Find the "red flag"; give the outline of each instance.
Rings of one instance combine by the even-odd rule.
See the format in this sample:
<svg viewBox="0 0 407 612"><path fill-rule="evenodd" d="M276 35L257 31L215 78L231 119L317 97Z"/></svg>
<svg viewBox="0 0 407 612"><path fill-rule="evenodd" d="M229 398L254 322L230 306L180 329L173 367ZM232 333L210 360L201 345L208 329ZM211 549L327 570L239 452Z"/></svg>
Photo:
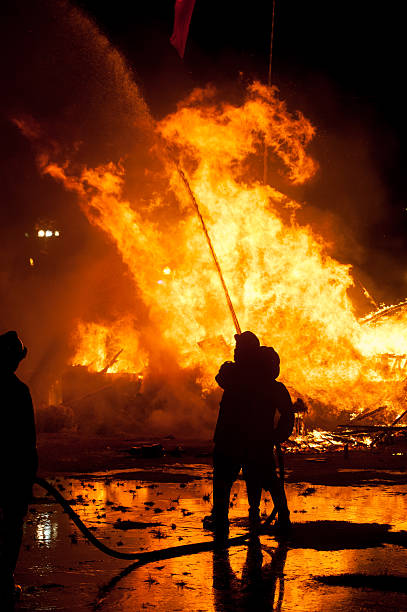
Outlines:
<svg viewBox="0 0 407 612"><path fill-rule="evenodd" d="M170 39L171 44L176 48L181 58L183 58L191 19L195 3L195 0L176 0L175 5L175 12L173 33Z"/></svg>

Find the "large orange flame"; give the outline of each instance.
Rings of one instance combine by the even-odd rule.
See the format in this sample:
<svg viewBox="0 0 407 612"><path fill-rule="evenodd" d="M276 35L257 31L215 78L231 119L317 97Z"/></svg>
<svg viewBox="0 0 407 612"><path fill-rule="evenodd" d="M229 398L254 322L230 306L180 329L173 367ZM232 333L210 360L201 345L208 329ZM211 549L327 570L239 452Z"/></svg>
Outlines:
<svg viewBox="0 0 407 612"><path fill-rule="evenodd" d="M147 201L125 196L126 168L113 162L98 168L84 168L77 173L53 162L45 162L43 170L79 194L81 205L90 222L106 232L118 249L149 309L150 317L160 340L173 347L176 360L181 368L196 368L203 393L214 386L214 376L222 360L230 358L234 331L217 275L188 195L171 158L175 157L187 174L212 238L242 329L250 329L257 333L263 343L274 346L281 356L283 382L305 397L316 399L339 410L355 411L387 402L389 409L397 410L400 390L396 385L383 385L386 374L376 357L384 353L407 354L406 319L361 324L347 292L354 283L350 266L341 264L328 255L324 241L308 227L302 227L295 221L295 210L299 205L281 191L269 185L262 185L257 169L264 141L272 155L271 171L281 184L299 184L311 179L318 166L305 149L314 135L314 128L303 115L289 113L276 90L254 83L241 106L216 102L216 92L210 89L195 91L175 113L158 122L156 153L165 168L156 179L162 189ZM133 326L129 326L120 341L127 370L138 352L136 371L140 362L154 361ZM73 362L87 364L93 362L85 342L79 342ZM86 330L82 325L77 332L83 336ZM102 333L101 350L106 342Z"/></svg>
<svg viewBox="0 0 407 612"><path fill-rule="evenodd" d="M90 371L100 372L104 370L108 373L142 373L148 365L148 358L145 352L139 345L134 335L134 326L131 320L122 319L109 326L96 323L89 323L79 322L73 338L75 345L75 354L72 361L73 365L80 365L87 366Z"/></svg>

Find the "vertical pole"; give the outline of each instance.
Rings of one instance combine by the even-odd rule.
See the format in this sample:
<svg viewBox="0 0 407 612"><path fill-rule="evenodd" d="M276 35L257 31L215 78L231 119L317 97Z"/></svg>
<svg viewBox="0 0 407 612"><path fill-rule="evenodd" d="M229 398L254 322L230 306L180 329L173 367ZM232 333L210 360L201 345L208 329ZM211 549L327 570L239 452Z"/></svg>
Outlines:
<svg viewBox="0 0 407 612"><path fill-rule="evenodd" d="M272 7L272 23L270 41L269 65L268 68L268 79L267 81L268 87L271 87L272 63L272 59L273 41L274 35L275 13L275 0L273 0ZM265 141L264 146L263 182L266 186L268 175L268 148Z"/></svg>

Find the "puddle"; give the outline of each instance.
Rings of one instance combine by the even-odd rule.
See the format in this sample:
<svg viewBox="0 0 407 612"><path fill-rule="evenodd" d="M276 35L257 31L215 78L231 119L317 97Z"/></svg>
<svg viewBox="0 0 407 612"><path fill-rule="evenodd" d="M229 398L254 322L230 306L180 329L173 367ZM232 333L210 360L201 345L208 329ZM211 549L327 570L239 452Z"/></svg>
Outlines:
<svg viewBox="0 0 407 612"><path fill-rule="evenodd" d="M279 544L271 535L264 535L250 543L233 547L223 552L205 552L143 565L117 579L129 563L105 556L87 542L57 504L47 501L39 487L35 492L41 499L30 507L16 578L25 586L20 610L92 610L99 600L99 610L177 610L214 612L233 609L254 610L348 610L374 606L384 593L317 582L313 576L368 573L375 575L386 572L399 576L407 576L407 538L396 533L407 529L407 485L389 486L321 486L302 483L287 485L287 495L294 525L292 542ZM173 465L168 468L150 471L148 480L131 478L131 473L138 474L141 470L126 470L124 479L119 471L58 479L55 483L65 497L75 501L73 508L93 533L107 545L125 552L152 550L211 540L211 535L202 530L202 519L211 510L211 483L207 465ZM248 516L245 483L239 479L232 488L230 516L232 522L230 537L246 533L239 518ZM386 592L386 599L390 608L407 609L407 594ZM158 472L187 477L183 482L153 482ZM260 511L269 514L272 509L270 495L264 494ZM135 521L137 528L120 529L120 524L132 526Z"/></svg>

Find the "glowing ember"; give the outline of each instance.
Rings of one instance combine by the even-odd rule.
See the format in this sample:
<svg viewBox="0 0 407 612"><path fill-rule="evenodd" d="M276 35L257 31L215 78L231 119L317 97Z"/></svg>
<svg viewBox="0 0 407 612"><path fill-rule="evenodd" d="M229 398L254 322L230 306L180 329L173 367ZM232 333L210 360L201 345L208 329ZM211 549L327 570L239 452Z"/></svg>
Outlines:
<svg viewBox="0 0 407 612"><path fill-rule="evenodd" d="M345 439L337 434L331 432L318 429L314 429L306 434L292 437L285 445L287 452L294 452L310 450L315 452L332 451L339 451L343 450L345 445L367 448L371 446L372 442L372 438L368 436L356 437L349 436Z"/></svg>

